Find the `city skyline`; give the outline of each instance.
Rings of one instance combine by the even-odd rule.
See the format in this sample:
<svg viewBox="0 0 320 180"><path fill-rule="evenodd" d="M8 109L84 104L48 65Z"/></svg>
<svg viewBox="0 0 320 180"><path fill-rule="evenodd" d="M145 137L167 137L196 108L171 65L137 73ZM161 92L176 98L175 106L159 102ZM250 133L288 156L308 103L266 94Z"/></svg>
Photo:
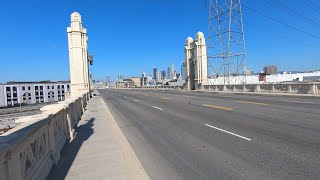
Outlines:
<svg viewBox="0 0 320 180"><path fill-rule="evenodd" d="M129 74L133 76L140 76L143 71L150 75L153 66L159 69L166 69L168 64L172 62L177 65L183 63L183 50L185 38L202 30L207 38L208 7L205 1L188 0L186 4L180 1L147 2L143 1L131 2L108 2L90 3L83 0L76 3L59 0L54 2L18 1L20 3L6 1L1 3L0 10L0 19L4 27L0 31L3 35L3 42L0 46L2 54L2 66L11 68L3 68L0 72L0 83L12 81L69 80L68 49L65 43L67 39L65 27L69 24L69 16L71 12L77 11L85 16L84 26L88 27L89 31L90 52L94 55L97 66L91 67L94 79L105 79L106 76L115 77L119 74ZM286 12L263 1L257 2L244 2L245 6L258 11L257 13L247 8L243 8L244 18L244 25L247 49L247 68L256 72L261 71L263 67L269 64L273 64L278 66L279 71L300 71L320 69L319 59L320 53L317 49L320 42L319 37L310 37L309 35L286 28L283 23L288 23L289 25L312 34L318 34L318 28L287 14ZM319 13L309 8L309 11L299 12L315 21L314 17L318 17ZM308 8L304 3L294 0L290 5L295 8L299 7ZM272 17L283 24L278 24L267 18L258 14L260 13ZM194 13L190 14L184 14L185 9L193 9ZM134 49L128 41L136 38ZM146 47L144 52L137 51L137 47ZM129 26L131 27L130 33L122 29ZM108 11L104 11L106 7L113 7ZM148 13L151 16L143 16ZM119 52L125 49L125 53ZM131 66L123 66L127 63ZM112 47L122 47L117 49ZM193 22L191 26L189 22Z"/></svg>

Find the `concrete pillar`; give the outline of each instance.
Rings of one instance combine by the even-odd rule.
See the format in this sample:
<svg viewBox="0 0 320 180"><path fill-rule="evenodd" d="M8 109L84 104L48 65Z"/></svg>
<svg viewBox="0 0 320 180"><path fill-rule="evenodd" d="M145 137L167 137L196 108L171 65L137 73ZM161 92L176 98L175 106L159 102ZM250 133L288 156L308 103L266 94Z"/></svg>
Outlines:
<svg viewBox="0 0 320 180"><path fill-rule="evenodd" d="M200 90L204 90L204 85L200 84L198 84L198 89Z"/></svg>
<svg viewBox="0 0 320 180"><path fill-rule="evenodd" d="M76 97L81 95L89 91L89 76L88 72L87 45L88 42L87 31L82 25L81 15L77 12L71 13L71 25L67 29L68 36L69 54L70 72L70 76L71 84L70 82L71 96Z"/></svg>
<svg viewBox="0 0 320 180"><path fill-rule="evenodd" d="M198 32L196 36L196 39L194 40L190 37L187 38L185 48L185 58L184 63L186 74L186 89L189 90L198 89L201 87L200 84L205 85L209 84L208 83L208 79L207 60L207 52L204 34L202 32Z"/></svg>
<svg viewBox="0 0 320 180"><path fill-rule="evenodd" d="M247 92L246 85L243 85L243 92Z"/></svg>
<svg viewBox="0 0 320 180"><path fill-rule="evenodd" d="M7 163L8 169L8 173L9 179L16 180L22 180L25 178L23 177L22 176L22 171L21 166L23 166L22 161L21 163L21 158L20 153L14 153L12 152L7 155L8 160Z"/></svg>
<svg viewBox="0 0 320 180"><path fill-rule="evenodd" d="M223 85L223 91L227 91L227 86L225 85Z"/></svg>
<svg viewBox="0 0 320 180"><path fill-rule="evenodd" d="M257 84L255 89L257 90L255 91L259 93L261 90L260 84Z"/></svg>
<svg viewBox="0 0 320 180"><path fill-rule="evenodd" d="M317 94L317 87L315 83L314 84L310 84L309 87L308 94Z"/></svg>
<svg viewBox="0 0 320 180"><path fill-rule="evenodd" d="M271 92L274 93L276 92L275 87L275 85L273 83L271 86Z"/></svg>
<svg viewBox="0 0 320 180"><path fill-rule="evenodd" d="M288 88L288 93L292 93L292 87L289 83Z"/></svg>
<svg viewBox="0 0 320 180"><path fill-rule="evenodd" d="M186 90L191 90L191 83L192 79L191 76L192 72L191 69L192 61L193 39L190 37L188 37L186 41L185 49L184 54L184 66L186 74Z"/></svg>
<svg viewBox="0 0 320 180"><path fill-rule="evenodd" d="M203 84L208 84L208 71L207 66L208 68L207 57L207 48L206 46L204 34L202 32L198 32L196 36L195 44L194 49L194 57L196 58L195 71L195 78L196 84L200 84L205 85Z"/></svg>

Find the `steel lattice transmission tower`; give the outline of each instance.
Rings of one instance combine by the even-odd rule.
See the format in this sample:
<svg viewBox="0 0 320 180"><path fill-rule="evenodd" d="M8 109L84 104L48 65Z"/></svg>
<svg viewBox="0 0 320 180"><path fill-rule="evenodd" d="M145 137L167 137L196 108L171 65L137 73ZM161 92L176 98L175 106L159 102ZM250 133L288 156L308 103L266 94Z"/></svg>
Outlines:
<svg viewBox="0 0 320 180"><path fill-rule="evenodd" d="M209 0L209 6L208 39L207 43L208 49L208 60L209 58L208 67L209 74L214 80L213 84L241 84L245 83L246 54L244 33L242 15L242 8L240 0Z"/></svg>

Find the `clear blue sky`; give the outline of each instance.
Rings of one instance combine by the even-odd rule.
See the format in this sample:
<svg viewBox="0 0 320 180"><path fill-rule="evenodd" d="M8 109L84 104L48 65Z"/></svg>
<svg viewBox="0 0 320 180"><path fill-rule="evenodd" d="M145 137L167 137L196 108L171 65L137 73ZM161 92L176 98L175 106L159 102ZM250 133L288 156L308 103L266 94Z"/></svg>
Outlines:
<svg viewBox="0 0 320 180"><path fill-rule="evenodd" d="M166 69L172 61L178 68L183 61L185 39L189 36L194 37L199 30L207 34L207 25L208 9L204 0L94 0L11 0L9 1L1 1L0 6L1 37L0 50L1 54L0 83L13 80L18 81L47 80L69 80L69 72L67 38L66 29L70 22L70 14L76 10L81 14L84 25L88 29L89 43L89 51L94 54L95 64L91 68L95 79L101 79L108 75L115 78L118 74L136 76L140 76L143 71L149 74L153 73L151 68ZM278 65L280 70L297 70L320 69L320 39L311 37L302 33L289 29L243 7L247 50L247 67L256 71L260 71L264 65L273 64ZM320 26L307 23L297 17L284 12L281 8L273 6L266 0L256 1L242 0L245 5L285 23L313 34L320 36ZM313 7L320 6L319 0L311 0L314 4L307 4L299 0L291 0L287 6L297 9L304 16L320 24L320 11ZM289 2L284 0L280 2Z"/></svg>

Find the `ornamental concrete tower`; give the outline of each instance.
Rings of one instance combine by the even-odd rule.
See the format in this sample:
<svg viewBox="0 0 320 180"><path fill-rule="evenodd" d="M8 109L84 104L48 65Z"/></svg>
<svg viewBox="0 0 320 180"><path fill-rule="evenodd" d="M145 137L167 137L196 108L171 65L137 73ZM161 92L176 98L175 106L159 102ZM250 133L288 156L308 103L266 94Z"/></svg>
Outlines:
<svg viewBox="0 0 320 180"><path fill-rule="evenodd" d="M204 34L202 32L198 32L196 36L195 44L194 49L194 57L196 58L195 75L196 87L201 89L203 85L208 83L208 72L207 53L207 48L206 46Z"/></svg>
<svg viewBox="0 0 320 180"><path fill-rule="evenodd" d="M188 37L186 41L185 50L185 54L184 65L186 74L186 78L185 79L186 83L185 88L188 90L195 89L194 85L194 81L192 81L192 79L194 80L194 65L192 61L193 57L193 39L190 37Z"/></svg>
<svg viewBox="0 0 320 180"><path fill-rule="evenodd" d="M202 32L198 32L196 36L196 39L194 40L190 37L188 37L186 41L185 52L185 60L184 64L186 72L186 89L189 90L202 89L204 84L208 84L208 72L207 55L205 39L204 35Z"/></svg>
<svg viewBox="0 0 320 180"><path fill-rule="evenodd" d="M70 78L71 82L70 86L71 92L71 96L75 97L83 94L89 91L89 84L88 61L88 42L87 31L82 25L81 15L77 12L71 13L71 25L67 28L68 38L69 53L70 73Z"/></svg>

